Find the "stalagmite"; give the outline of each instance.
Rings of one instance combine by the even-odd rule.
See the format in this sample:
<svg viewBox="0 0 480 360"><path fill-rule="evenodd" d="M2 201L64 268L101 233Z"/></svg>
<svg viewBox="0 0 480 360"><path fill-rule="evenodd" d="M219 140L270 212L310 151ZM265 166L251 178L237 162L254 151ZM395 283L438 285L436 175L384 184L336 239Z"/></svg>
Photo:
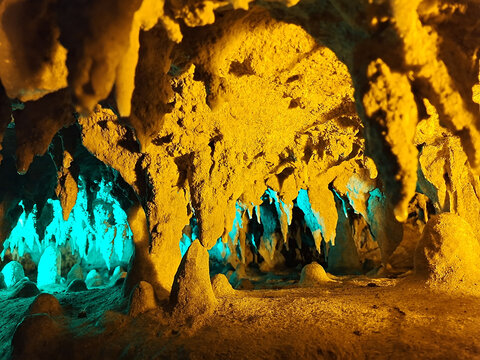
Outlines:
<svg viewBox="0 0 480 360"><path fill-rule="evenodd" d="M202 246L200 242L196 239L190 246L183 258L175 277L170 298L170 302L174 308L174 312L181 318L187 319L209 314L213 311L216 305L216 300L209 277L208 260L208 254L206 248Z"/></svg>
<svg viewBox="0 0 480 360"><path fill-rule="evenodd" d="M157 302L155 297L155 293L152 285L144 281L140 281L134 289L131 296L129 306L129 316L135 317L145 312L157 308Z"/></svg>
<svg viewBox="0 0 480 360"><path fill-rule="evenodd" d="M63 310L57 298L51 294L45 293L40 293L34 300L28 309L27 313L30 315L37 314L47 314L53 317L58 316L63 314Z"/></svg>
<svg viewBox="0 0 480 360"><path fill-rule="evenodd" d="M307 265L301 270L300 284L307 285L312 285L321 284L326 282L330 282L334 281L327 274L322 266L315 262Z"/></svg>
<svg viewBox="0 0 480 360"><path fill-rule="evenodd" d="M480 281L480 246L478 238L468 223L458 215L451 213L444 213L432 217L426 225L415 252L415 272L417 276L425 280L427 284L433 288L443 288L449 291L460 291L478 294Z"/></svg>
<svg viewBox="0 0 480 360"><path fill-rule="evenodd" d="M37 283L39 287L43 287L47 285L55 284L60 276L61 262L61 257L60 253L57 248L52 245L47 247L42 255L38 264L38 274Z"/></svg>

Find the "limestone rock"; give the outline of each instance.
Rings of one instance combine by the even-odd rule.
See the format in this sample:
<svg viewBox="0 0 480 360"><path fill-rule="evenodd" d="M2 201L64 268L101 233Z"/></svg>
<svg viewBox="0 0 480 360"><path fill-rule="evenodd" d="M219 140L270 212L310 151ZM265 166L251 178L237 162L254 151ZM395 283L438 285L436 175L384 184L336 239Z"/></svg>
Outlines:
<svg viewBox="0 0 480 360"><path fill-rule="evenodd" d="M25 277L24 271L22 266L19 262L15 261L11 261L5 265L1 272L3 275L5 284L9 288L13 286Z"/></svg>
<svg viewBox="0 0 480 360"><path fill-rule="evenodd" d="M12 343L12 354L14 359L45 359L58 357L57 349L60 342L63 330L60 324L47 314L33 314L25 317L21 323L17 327L13 336Z"/></svg>
<svg viewBox="0 0 480 360"><path fill-rule="evenodd" d="M68 285L67 290L69 292L78 292L87 291L88 289L86 284L85 281L79 279L75 279Z"/></svg>
<svg viewBox="0 0 480 360"><path fill-rule="evenodd" d="M447 290L458 290L478 293L478 285L480 285L480 247L478 238L468 223L458 215L451 213L444 213L439 215L432 216L425 227L415 252L415 274L433 288L441 288Z"/></svg>
<svg viewBox="0 0 480 360"><path fill-rule="evenodd" d="M93 269L88 273L86 277L85 282L88 288L103 286L103 280L101 276L97 271Z"/></svg>
<svg viewBox="0 0 480 360"><path fill-rule="evenodd" d="M320 264L314 262L303 267L302 272L301 270L300 284L305 285L312 285L335 281L327 275L324 269Z"/></svg>
<svg viewBox="0 0 480 360"><path fill-rule="evenodd" d="M225 275L223 274L216 274L212 279L212 285L213 291L216 297L221 297L228 296L234 294L234 290L232 286Z"/></svg>
<svg viewBox="0 0 480 360"><path fill-rule="evenodd" d="M200 241L196 240L190 245L182 260L175 277L170 297L170 301L173 306L176 313L186 318L194 317L212 313L216 305L216 301L210 280L209 271L209 256L206 248L201 245Z"/></svg>
<svg viewBox="0 0 480 360"><path fill-rule="evenodd" d="M78 180L70 167L73 161L73 157L68 151L64 151L62 164L61 164L58 172L57 173L57 186L55 192L61 203L63 219L66 221L68 220L70 213L74 206L77 200L78 190Z"/></svg>
<svg viewBox="0 0 480 360"><path fill-rule="evenodd" d="M11 292L9 296L9 299L23 298L27 298L35 296L39 294L40 292L35 283L32 282L28 280L24 279L19 282L13 287Z"/></svg>
<svg viewBox="0 0 480 360"><path fill-rule="evenodd" d="M151 284L142 280L134 289L131 296L130 300L129 309L129 316L135 317L145 312L157 308L155 293Z"/></svg>
<svg viewBox="0 0 480 360"><path fill-rule="evenodd" d="M47 285L55 284L60 276L61 270L61 255L59 249L54 245L49 245L45 250L40 259L38 266L38 270L37 283L39 287L43 287Z"/></svg>
<svg viewBox="0 0 480 360"><path fill-rule="evenodd" d="M34 300L27 311L27 314L31 315L36 314L47 314L53 317L58 316L63 314L63 310L57 298L51 294L45 293L40 293Z"/></svg>
<svg viewBox="0 0 480 360"><path fill-rule="evenodd" d="M478 1L418 1L411 7L408 1L301 1L268 1L249 8L250 0L234 0L223 2L184 0L162 2L152 0L38 1L30 5L25 1L7 0L0 3L0 61L1 98L0 139L7 127L16 138L12 153L20 173L25 173L36 155L46 153L54 135L66 125L80 123L83 144L94 156L118 171L135 192L143 212L142 229L134 236L137 250L127 293L141 280L149 280L158 296L168 294L181 258L177 240L193 209L198 221L200 242L209 249L231 229L238 201L256 207L267 185L290 207L299 189L308 189L321 226L312 231L319 251L322 239L334 242L338 218L331 184L341 174L359 174L373 159L381 179L373 185L386 191L368 224L379 244L384 265L389 259L402 239L400 222L407 219L409 201L421 181L430 182L429 196L439 211L457 212L479 232L478 172L480 167L480 133L478 127L478 106L473 100L478 101L477 17L480 7ZM448 133L444 140L417 142L414 138L418 123L427 116L426 100L437 110L438 122ZM65 156L65 166L59 172L58 194L66 217L75 199L75 174L69 166L71 159ZM282 237L274 237L275 246L260 246L266 270L285 262L277 248L283 247L288 220L283 216L281 222ZM28 101L15 109L11 127L11 107L6 95ZM36 203L39 197L26 189L22 196ZM84 113L74 117L72 102ZM352 242L342 242L350 247L350 258L355 259ZM365 206L358 206L363 215L370 210ZM422 172L418 172L418 150ZM368 199L366 190L359 199ZM104 99L104 109L97 104ZM467 160L471 169L464 170Z"/></svg>
<svg viewBox="0 0 480 360"><path fill-rule="evenodd" d="M66 281L67 285L71 284L72 281L77 280L84 280L84 276L83 271L80 265L81 264L75 264L70 270L67 275L67 277Z"/></svg>
<svg viewBox="0 0 480 360"><path fill-rule="evenodd" d="M127 274L122 268L121 266L117 266L112 274L110 278L110 283L111 283L115 284L119 279L123 279L126 278Z"/></svg>
<svg viewBox="0 0 480 360"><path fill-rule="evenodd" d="M17 143L16 158L17 171L21 174L25 174L29 168L33 160L36 155L43 155L48 149L56 133L65 126L73 124L75 120L72 116L72 108L68 90L64 89L47 95L36 101L30 101L26 103L24 109L15 111L13 115L15 119L15 134Z"/></svg>

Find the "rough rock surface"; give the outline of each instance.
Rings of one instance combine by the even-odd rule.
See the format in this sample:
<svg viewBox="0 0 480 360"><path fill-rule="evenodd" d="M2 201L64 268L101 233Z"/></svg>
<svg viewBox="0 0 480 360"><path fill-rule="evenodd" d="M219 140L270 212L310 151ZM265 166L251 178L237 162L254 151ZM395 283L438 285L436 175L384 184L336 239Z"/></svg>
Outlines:
<svg viewBox="0 0 480 360"><path fill-rule="evenodd" d="M201 244L197 239L192 243L182 259L181 263L175 276L170 297L170 302L174 309L174 313L178 316L186 319L198 317L198 316L211 314L215 308L217 302L215 298L210 280L209 271L209 259L207 250Z"/></svg>
<svg viewBox="0 0 480 360"><path fill-rule="evenodd" d="M464 219L454 213L444 213L432 217L425 227L421 238L417 246L415 254L415 274L425 280L428 286L449 291L460 291L478 294L480 287L480 247L479 240L472 228Z"/></svg>
<svg viewBox="0 0 480 360"><path fill-rule="evenodd" d="M5 265L3 269L2 268L3 279L7 287L11 287L18 283L20 281L25 277L24 271L22 266L19 262L15 261L10 261L9 263Z"/></svg>
<svg viewBox="0 0 480 360"><path fill-rule="evenodd" d="M75 264L69 271L67 275L66 282L68 286L72 281L77 280L84 280L84 276L82 268L80 265L81 264Z"/></svg>
<svg viewBox="0 0 480 360"><path fill-rule="evenodd" d="M11 290L9 295L9 299L28 298L33 297L39 294L40 292L35 283L25 279L20 281L13 286Z"/></svg>
<svg viewBox="0 0 480 360"><path fill-rule="evenodd" d="M2 169L23 174L21 187L14 181L0 188L0 242L5 240L15 224L20 199L41 209L47 197L58 196L66 220L76 199L78 183L76 164L80 157L65 144L55 157L51 140L66 126L80 127L82 144L97 158L120 173L129 190L130 221L137 249L125 290L128 294L141 279L151 283L159 299L167 297L181 258L178 242L184 228L195 215L200 243L209 250L229 233L239 205L251 214L267 188L275 192L288 210L301 189L308 190L312 208L318 216L318 228L312 230L316 250L330 253L329 269L338 272L361 272L368 261L381 262L393 272L411 268L412 250L427 218L419 214L417 223L410 222L410 206L420 191L437 212L455 212L465 219L477 233L480 229L479 170L480 133L477 22L480 6L478 1L408 0L358 1L337 0L299 1L284 0L256 3L246 0L221 2L189 0L162 1L146 0L127 1L101 0L94 2L41 0L30 6L24 1L10 0L0 3L0 58L4 66L0 70L0 130ZM271 270L286 263L281 249L289 247L287 235L290 209L280 215L281 234L263 238L259 250L264 260L262 269ZM42 191L38 175L45 174L47 155L54 155L55 176ZM353 214L363 217L352 230L350 220ZM2 185L9 180L2 175Z"/></svg>
<svg viewBox="0 0 480 360"><path fill-rule="evenodd" d="M54 358L59 356L58 350L59 344L63 330L60 324L47 314L37 314L26 316L17 327L13 336L12 343L12 354L14 359Z"/></svg>
<svg viewBox="0 0 480 360"><path fill-rule="evenodd" d="M75 279L77 280L74 280L68 285L67 290L69 292L76 292L87 291L88 289L86 284L85 281L79 279Z"/></svg>
<svg viewBox="0 0 480 360"><path fill-rule="evenodd" d="M102 286L103 284L103 279L97 270L91 270L87 275L85 279L85 282L88 288Z"/></svg>
<svg viewBox="0 0 480 360"><path fill-rule="evenodd" d="M51 294L45 293L40 293L34 300L28 309L26 313L30 315L37 314L47 314L53 317L58 316L63 314L63 310L57 298Z"/></svg>
<svg viewBox="0 0 480 360"><path fill-rule="evenodd" d="M314 262L303 267L302 272L301 270L300 284L305 285L312 285L325 283L334 281L327 274L324 269L320 264Z"/></svg>
<svg viewBox="0 0 480 360"><path fill-rule="evenodd" d="M220 297L227 296L234 294L234 290L232 286L227 278L224 274L216 274L212 279L212 288L214 293L216 297Z"/></svg>
<svg viewBox="0 0 480 360"><path fill-rule="evenodd" d="M130 300L129 309L129 316L135 317L147 311L157 308L157 304L154 290L151 284L142 280L134 289L131 296Z"/></svg>

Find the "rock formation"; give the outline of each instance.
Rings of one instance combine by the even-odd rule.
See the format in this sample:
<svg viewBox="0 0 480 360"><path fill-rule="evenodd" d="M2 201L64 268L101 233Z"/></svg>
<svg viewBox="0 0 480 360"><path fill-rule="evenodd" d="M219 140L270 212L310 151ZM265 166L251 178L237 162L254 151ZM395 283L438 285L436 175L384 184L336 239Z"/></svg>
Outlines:
<svg viewBox="0 0 480 360"><path fill-rule="evenodd" d="M218 274L213 287L220 298L234 293L225 282L227 278L235 288L254 288L265 273L302 268L301 283L328 281L324 268L333 274L395 276L415 273L427 284L474 282L462 267L473 268L478 251L474 237L480 230L480 96L478 46L480 3L475 0L280 0L261 2L246 0L215 1L211 0L5 0L0 5L0 233L2 271L7 288L13 286L26 276L41 286L71 286L70 291L107 287L110 279L118 280L120 267L128 270L122 292L131 302L131 314L137 316L170 299L175 311L188 316L214 312L216 301L208 274ZM26 318L24 327L39 326L61 331L50 317ZM463 241L457 245L448 227L460 227Z"/></svg>
<svg viewBox="0 0 480 360"><path fill-rule="evenodd" d="M424 278L429 286L446 290L473 293L478 293L478 286L480 282L480 246L478 238L469 224L458 215L451 213L444 213L432 217L427 224L415 252L415 272L417 276Z"/></svg>

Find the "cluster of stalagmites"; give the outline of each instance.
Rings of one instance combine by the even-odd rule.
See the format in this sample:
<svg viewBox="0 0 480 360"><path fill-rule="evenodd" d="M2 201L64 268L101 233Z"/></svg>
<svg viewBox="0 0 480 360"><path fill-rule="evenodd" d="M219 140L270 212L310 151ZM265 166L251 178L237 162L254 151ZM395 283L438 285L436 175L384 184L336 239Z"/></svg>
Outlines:
<svg viewBox="0 0 480 360"><path fill-rule="evenodd" d="M93 269L85 274L80 265L76 264L72 267L65 278L62 278L55 262L50 263L47 269L40 268L36 277L36 282L31 281L29 277L25 275L24 269L20 263L16 261L11 261L4 265L0 274L0 289L8 291L8 297L11 299L34 296L39 293L39 288L48 290L46 291L65 290L68 292L78 292L101 287L122 285L127 273L118 265L110 275L108 273L100 274L97 270Z"/></svg>
<svg viewBox="0 0 480 360"><path fill-rule="evenodd" d="M38 203L57 196L67 220L76 201L85 149L121 175L119 188L135 243L135 253L125 285L125 294L132 297L130 311L132 315L157 307L158 302L170 297L174 312L188 317L211 312L216 302L208 274L208 251L221 239L245 250L245 230L229 236L238 212L243 220L255 214L263 220L263 237L258 249L269 271L286 260L279 256L282 247L288 248L294 208L303 209L303 219L296 228L308 226L315 250L328 252L329 272L362 272L362 263L373 262L372 269L395 274L413 270L424 283L449 289L475 287L478 269L477 234L480 230L479 166L478 49L478 16L480 9L477 1L379 1L311 0L256 3L248 1L164 1L151 0L41 1L10 0L0 3L0 81L0 139L4 139L1 166L2 175L0 193L0 240L5 239L15 223L20 199ZM63 326L53 317L31 315L21 328L49 327L54 335ZM305 285L333 280L315 263L303 269L301 281ZM197 221L197 235L182 261L179 240L183 233L189 235L192 217ZM216 295L232 293L221 274L213 279ZM244 253L232 260L238 281L248 260ZM274 214L262 206L266 189L278 207ZM49 188L37 186L46 165L55 173L45 181ZM311 212L302 208L302 190L307 191ZM449 229L461 229L462 239L454 242ZM20 326L16 340L21 345L22 331ZM272 229L267 219L276 217ZM19 175L11 174L14 163Z"/></svg>

